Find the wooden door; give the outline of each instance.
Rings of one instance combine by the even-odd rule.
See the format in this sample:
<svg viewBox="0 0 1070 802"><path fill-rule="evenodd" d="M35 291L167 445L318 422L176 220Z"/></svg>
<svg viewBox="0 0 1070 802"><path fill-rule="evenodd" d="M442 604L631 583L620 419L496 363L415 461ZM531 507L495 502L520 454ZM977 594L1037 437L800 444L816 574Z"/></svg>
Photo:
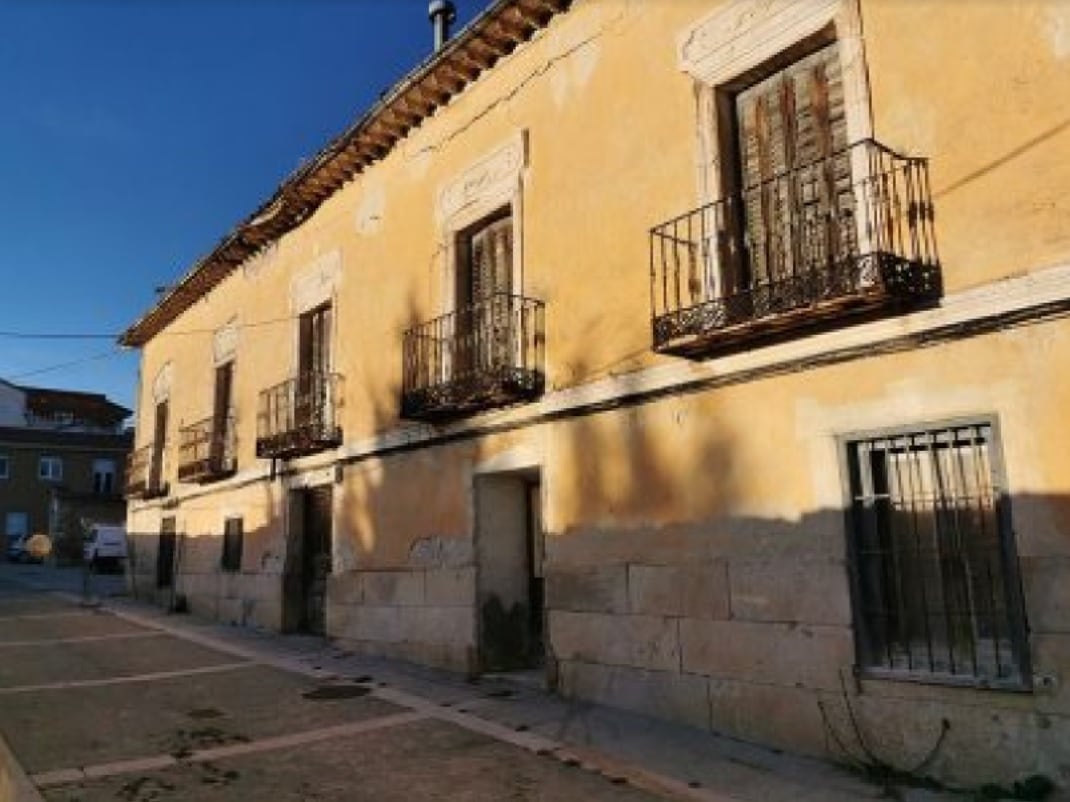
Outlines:
<svg viewBox="0 0 1070 802"><path fill-rule="evenodd" d="M847 207L852 193L843 86L838 45L832 44L798 61L739 93L734 100L739 160L738 193L741 198L743 245L746 255L741 284L752 289L770 285L789 286L790 279L818 270L827 270L844 257L854 240L854 225Z"/></svg>
<svg viewBox="0 0 1070 802"><path fill-rule="evenodd" d="M156 572L156 588L169 588L173 586L174 578L177 537L175 517L162 518L158 541Z"/></svg>
<svg viewBox="0 0 1070 802"><path fill-rule="evenodd" d="M301 552L301 570L304 605L302 629L313 634L326 635L326 616L327 584L332 568L332 491L330 485L305 491Z"/></svg>

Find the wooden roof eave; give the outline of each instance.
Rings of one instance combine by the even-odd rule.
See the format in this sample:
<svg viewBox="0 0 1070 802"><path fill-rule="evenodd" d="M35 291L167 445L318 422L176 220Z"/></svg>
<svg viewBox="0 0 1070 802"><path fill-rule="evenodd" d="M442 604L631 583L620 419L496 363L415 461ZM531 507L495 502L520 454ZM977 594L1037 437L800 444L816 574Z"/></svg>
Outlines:
<svg viewBox="0 0 1070 802"><path fill-rule="evenodd" d="M119 338L119 345L140 348L244 262L308 218L325 201L367 167L385 157L400 139L466 88L495 63L523 43L571 5L572 0L497 0L456 36L406 76L354 124L326 145L317 156L286 178L267 201L228 234L213 250L199 260L153 307L130 326Z"/></svg>

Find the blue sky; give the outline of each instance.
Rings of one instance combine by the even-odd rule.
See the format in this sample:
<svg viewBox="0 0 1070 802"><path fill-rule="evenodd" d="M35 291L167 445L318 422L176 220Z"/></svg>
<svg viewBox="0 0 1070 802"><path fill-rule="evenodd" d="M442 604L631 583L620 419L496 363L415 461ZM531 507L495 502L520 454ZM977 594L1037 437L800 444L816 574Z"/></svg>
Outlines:
<svg viewBox="0 0 1070 802"><path fill-rule="evenodd" d="M153 303L155 287L174 281L236 223L269 196L278 182L372 104L378 95L429 54L431 43L426 0L0 0L0 332L63 334L118 334ZM137 368L137 351L116 355L111 339L22 339L0 336L0 377L20 383L98 391L132 408ZM459 0L459 25L467 22L488 4L483 0Z"/></svg>

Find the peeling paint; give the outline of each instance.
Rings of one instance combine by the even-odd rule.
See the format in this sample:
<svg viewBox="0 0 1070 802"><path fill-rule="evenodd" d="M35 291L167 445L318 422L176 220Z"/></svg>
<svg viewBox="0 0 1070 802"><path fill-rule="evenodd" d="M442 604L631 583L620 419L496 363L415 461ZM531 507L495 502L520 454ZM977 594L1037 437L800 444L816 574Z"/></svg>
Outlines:
<svg viewBox="0 0 1070 802"><path fill-rule="evenodd" d="M384 187L370 183L366 185L363 196L357 208L355 216L355 223L358 233L366 235L376 233L381 230L386 206L386 193Z"/></svg>
<svg viewBox="0 0 1070 802"><path fill-rule="evenodd" d="M430 536L416 540L411 546L409 554L409 563L414 566L431 567L463 567L473 564L473 554L472 545L470 541L455 537L443 536Z"/></svg>
<svg viewBox="0 0 1070 802"><path fill-rule="evenodd" d="M1070 55L1070 4L1062 3L1060 4L1053 4L1047 9L1045 31L1052 54L1058 61L1066 60Z"/></svg>

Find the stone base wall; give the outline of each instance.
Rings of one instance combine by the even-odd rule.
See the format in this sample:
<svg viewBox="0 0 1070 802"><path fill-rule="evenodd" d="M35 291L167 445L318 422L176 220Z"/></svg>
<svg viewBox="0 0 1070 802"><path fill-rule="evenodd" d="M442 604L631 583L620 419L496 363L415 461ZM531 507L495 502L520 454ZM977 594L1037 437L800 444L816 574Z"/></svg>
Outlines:
<svg viewBox="0 0 1070 802"><path fill-rule="evenodd" d="M558 666L559 691L565 696L585 699L792 751L842 761L881 761L900 769L972 786L1040 773L1063 785L1070 781L1070 691L1065 690L1058 672L1070 664L1070 635L1034 633L1030 641L1037 685L1031 694L911 682L857 678L846 566L836 559L751 559L735 555L682 565L624 564L547 569L547 598L550 648Z"/></svg>
<svg viewBox="0 0 1070 802"><path fill-rule="evenodd" d="M475 638L475 568L467 567L390 570L355 570L331 577L328 592L327 627L329 636L359 653L398 658L471 674L477 670Z"/></svg>

